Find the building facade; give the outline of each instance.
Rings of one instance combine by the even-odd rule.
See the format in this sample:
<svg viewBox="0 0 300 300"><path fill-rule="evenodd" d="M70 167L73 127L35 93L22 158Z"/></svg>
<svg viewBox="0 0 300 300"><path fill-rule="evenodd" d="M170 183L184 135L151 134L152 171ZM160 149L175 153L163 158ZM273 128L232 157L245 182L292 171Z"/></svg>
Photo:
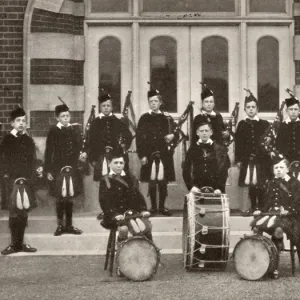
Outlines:
<svg viewBox="0 0 300 300"><path fill-rule="evenodd" d="M260 105L260 117L273 120L282 100L287 96L285 89L292 88L299 97L300 91L300 1L282 0L143 0L3 0L0 4L0 118L3 133L10 128L8 114L17 104L22 104L28 113L30 131L36 142L42 157L47 131L55 122L53 109L59 103L58 95L71 107L74 122L86 123L92 105L98 105L97 99L100 87L107 89L115 101L114 111L120 114L128 91L132 89L132 102L137 119L147 108L148 80L161 92L164 99L164 108L177 119L190 101L194 101L195 114L199 113L201 86L199 82L204 81L214 90L217 110L221 112L225 120L229 118L236 102L240 103L240 118L243 117L244 88L249 88L258 98ZM172 200L169 207L180 208L185 190L181 176L182 150L180 146L175 154L177 182L171 185L169 196ZM237 185L237 171L233 164L229 176L227 188L232 207L236 207L240 197ZM96 188L89 177L86 181L86 203L96 198ZM136 154L131 154L133 171L138 174L139 164ZM190 130L184 126L183 131Z"/></svg>

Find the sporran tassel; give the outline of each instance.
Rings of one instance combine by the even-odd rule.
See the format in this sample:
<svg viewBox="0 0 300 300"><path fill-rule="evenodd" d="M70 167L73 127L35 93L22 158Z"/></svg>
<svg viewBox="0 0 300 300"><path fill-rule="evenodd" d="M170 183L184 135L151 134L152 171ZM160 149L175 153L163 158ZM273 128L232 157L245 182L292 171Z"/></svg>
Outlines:
<svg viewBox="0 0 300 300"><path fill-rule="evenodd" d="M156 164L154 159L153 161L151 170L151 174L150 178L151 180L155 180L156 178Z"/></svg>
<svg viewBox="0 0 300 300"><path fill-rule="evenodd" d="M67 195L67 193L66 180L64 176L62 187L62 197L66 197Z"/></svg>
<svg viewBox="0 0 300 300"><path fill-rule="evenodd" d="M297 178L298 181L300 181L300 173L299 171Z"/></svg>
<svg viewBox="0 0 300 300"><path fill-rule="evenodd" d="M247 171L245 179L245 184L248 185L250 184L250 167L248 164Z"/></svg>
<svg viewBox="0 0 300 300"><path fill-rule="evenodd" d="M69 188L69 194L71 197L74 196L74 190L72 177L70 175Z"/></svg>
<svg viewBox="0 0 300 300"><path fill-rule="evenodd" d="M25 188L24 187L23 198L23 205L25 209L29 209L30 205L30 204L29 200L28 195Z"/></svg>
<svg viewBox="0 0 300 300"><path fill-rule="evenodd" d="M137 217L136 222L138 225L141 231L144 232L146 230L146 226L145 225L141 220L142 219L138 218Z"/></svg>
<svg viewBox="0 0 300 300"><path fill-rule="evenodd" d="M23 210L24 209L22 204L22 200L20 190L18 189L16 197L16 201L17 207L19 210Z"/></svg>
<svg viewBox="0 0 300 300"><path fill-rule="evenodd" d="M252 181L253 185L256 185L257 183L257 172L256 167L254 164L253 174Z"/></svg>
<svg viewBox="0 0 300 300"><path fill-rule="evenodd" d="M162 181L164 178L164 167L161 160L159 162L159 167L157 179L160 181Z"/></svg>
<svg viewBox="0 0 300 300"><path fill-rule="evenodd" d="M104 157L102 167L102 175L107 175L108 173L108 165L106 157Z"/></svg>
<svg viewBox="0 0 300 300"><path fill-rule="evenodd" d="M130 222L131 225L133 229L136 234L140 233L140 229L138 225L135 220L131 219Z"/></svg>

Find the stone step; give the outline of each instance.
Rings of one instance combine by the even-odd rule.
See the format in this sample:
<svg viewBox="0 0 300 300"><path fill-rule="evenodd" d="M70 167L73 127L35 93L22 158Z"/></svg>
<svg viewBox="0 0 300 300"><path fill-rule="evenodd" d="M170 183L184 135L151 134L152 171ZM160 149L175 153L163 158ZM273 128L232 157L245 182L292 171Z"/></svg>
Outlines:
<svg viewBox="0 0 300 300"><path fill-rule="evenodd" d="M64 235L57 237L53 236L53 234L26 234L25 239L26 243L37 248L42 255L49 253L59 255L62 253L72 255L73 253L98 254L103 254L105 253L108 237L108 232L101 232L99 233L86 233L79 236L73 235ZM162 249L162 253L181 253L182 245L182 231L176 232L153 232L153 239L158 248ZM250 234L250 231L231 231L230 238L230 248L233 249L236 244L244 234ZM10 243L10 238L9 234L0 234L0 244L3 248Z"/></svg>
<svg viewBox="0 0 300 300"><path fill-rule="evenodd" d="M29 216L28 225L29 225L26 230L26 234L53 234L56 228L56 220L55 216ZM152 217L151 220L153 228L153 232L181 232L182 228L182 217ZM78 216L73 218L73 222L74 226L79 228L85 233L103 233L107 232L99 223L95 216ZM234 216L230 218L230 229L233 231L247 231L250 229L249 225L253 217L246 217ZM0 217L0 234L5 233L9 234L8 221L8 217Z"/></svg>

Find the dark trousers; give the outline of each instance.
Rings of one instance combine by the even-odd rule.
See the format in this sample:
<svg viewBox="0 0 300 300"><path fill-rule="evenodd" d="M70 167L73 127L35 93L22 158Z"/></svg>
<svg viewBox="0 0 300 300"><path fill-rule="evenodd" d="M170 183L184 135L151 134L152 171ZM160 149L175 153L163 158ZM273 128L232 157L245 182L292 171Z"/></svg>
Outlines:
<svg viewBox="0 0 300 300"><path fill-rule="evenodd" d="M16 250L21 250L23 245L25 230L27 226L28 216L26 211L22 211L22 213L20 214L10 214L9 219L9 225L11 236L11 243L15 249Z"/></svg>
<svg viewBox="0 0 300 300"><path fill-rule="evenodd" d="M261 210L264 206L264 200L263 198L264 194L264 190L261 188L254 185L250 185L252 186L249 186L249 196L251 203L251 208L254 210L259 209Z"/></svg>
<svg viewBox="0 0 300 300"><path fill-rule="evenodd" d="M66 201L62 199L59 199L56 203L56 207L57 221L58 225L64 225L64 215L65 217L65 226L67 227L71 227L72 225L73 204L73 202L68 200Z"/></svg>
<svg viewBox="0 0 300 300"><path fill-rule="evenodd" d="M156 202L157 191L158 189L159 197L159 203L158 205L160 210L163 209L164 209L165 205L166 198L168 193L167 192L167 182L165 181L156 181L154 182L150 182L149 185L149 189L148 193L150 197L152 209L156 210L157 208L157 200Z"/></svg>

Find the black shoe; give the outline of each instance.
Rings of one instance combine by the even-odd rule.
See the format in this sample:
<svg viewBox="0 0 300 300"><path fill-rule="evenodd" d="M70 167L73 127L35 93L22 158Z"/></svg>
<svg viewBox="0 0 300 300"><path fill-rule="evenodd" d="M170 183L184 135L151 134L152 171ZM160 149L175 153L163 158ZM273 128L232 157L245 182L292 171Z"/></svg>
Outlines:
<svg viewBox="0 0 300 300"><path fill-rule="evenodd" d="M54 231L54 236L61 236L64 232L63 226L62 225L58 225L55 232Z"/></svg>
<svg viewBox="0 0 300 300"><path fill-rule="evenodd" d="M158 211L157 208L151 208L149 211L151 215L153 215L157 214Z"/></svg>
<svg viewBox="0 0 300 300"><path fill-rule="evenodd" d="M23 252L27 252L32 253L37 251L37 249L32 247L31 246L27 244L23 244L22 246L22 250L21 251Z"/></svg>
<svg viewBox="0 0 300 300"><path fill-rule="evenodd" d="M82 230L79 229L72 226L70 226L65 229L65 233L71 234L78 235L82 234Z"/></svg>
<svg viewBox="0 0 300 300"><path fill-rule="evenodd" d="M98 214L97 218L98 220L102 220L104 217L104 213L102 212L99 214Z"/></svg>
<svg viewBox="0 0 300 300"><path fill-rule="evenodd" d="M166 216L172 216L172 215L171 211L166 208L162 208L164 209L159 209L159 213Z"/></svg>
<svg viewBox="0 0 300 300"><path fill-rule="evenodd" d="M9 255L15 253L17 253L18 252L14 246L15 245L11 244L9 246L2 251L1 252L2 255Z"/></svg>

